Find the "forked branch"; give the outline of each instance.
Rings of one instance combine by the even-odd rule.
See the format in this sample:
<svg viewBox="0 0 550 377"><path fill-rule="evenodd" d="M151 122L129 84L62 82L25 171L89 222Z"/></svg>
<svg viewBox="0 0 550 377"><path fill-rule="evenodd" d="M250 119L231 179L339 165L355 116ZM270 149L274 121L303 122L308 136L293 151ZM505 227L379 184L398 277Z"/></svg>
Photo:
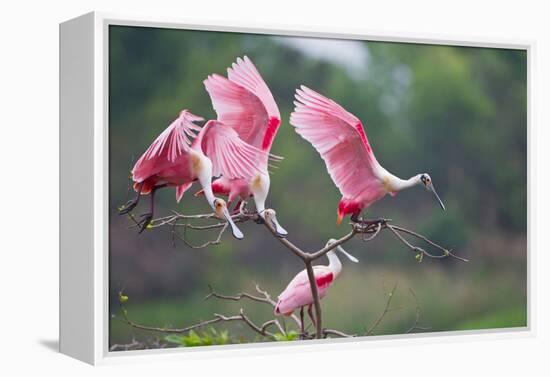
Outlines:
<svg viewBox="0 0 550 377"><path fill-rule="evenodd" d="M295 323L295 330L286 328L277 318L271 319L259 324L253 321L245 312L242 307L237 315L229 315L231 316L215 313L211 319L203 320L197 323L181 328L148 326L136 322L130 319L124 303L129 299L120 292L119 299L122 315L122 321L132 327L137 329L167 334L187 334L193 330L201 329L213 325L225 322L242 322L257 334L270 340L280 340L277 334L267 330L271 327L275 327L280 335L282 334L284 340L293 330L296 334L301 327L301 323L297 316L293 314L291 316ZM209 293L205 296L205 300L213 298L231 301L240 301L244 299L257 303L265 304L272 308L276 305L267 291L261 289L259 285L255 283L255 288L258 295L245 292L240 292L234 295L228 295L219 293L209 286ZM397 284L395 284L389 294L383 311L364 334L366 336L372 335L385 318L388 313L397 309L390 306L397 288ZM357 337L357 334L349 334L336 329L326 328L321 329L322 338L332 337L343 338ZM416 330L427 330L428 328L419 326L420 316L420 306L413 290L410 288L410 293L414 297L416 304L416 315L414 324L405 333L410 333ZM135 349L140 343L134 340L130 345L116 345L113 350L124 349ZM299 334L301 339L313 339L317 337L316 332L310 333L306 330Z"/></svg>
<svg viewBox="0 0 550 377"><path fill-rule="evenodd" d="M439 259L446 258L452 258L464 262L469 262L465 258L455 255L451 250L441 246L426 237L411 230L392 224L390 219L380 219L372 221L352 222L350 232L333 242L328 244L316 251L306 251L292 242L287 238L281 238L275 229L274 224L276 213L273 209L266 209L264 213L265 220L256 213L242 210L233 216L234 223L241 223L252 221L264 225L269 232L287 249L300 258L305 265L311 290L315 312L316 338L321 338L327 335L322 326L322 312L312 263L337 247L343 245L359 234L364 242L369 242L378 236L382 230L388 229L395 237L409 249L415 253L416 261L421 262L426 257ZM212 214L185 215L174 211L172 215L154 219L148 227L152 229L164 226L170 226L174 246L176 238L183 241L187 246L196 249L204 248L208 246L219 244L223 235L228 227L226 222L218 219ZM216 230L216 238L197 245L191 244L188 240L188 230L201 231ZM243 293L238 296L223 296L211 291L207 298L214 297L238 301L243 298L275 305L274 300L269 301L265 298ZM438 254L428 251L424 248L414 245L406 239L404 235L411 236L438 250ZM264 326L258 327L245 319L244 313L239 313L238 317L252 328L257 327L267 334ZM221 321L222 317L218 316L199 325L201 326ZM199 225L196 221L211 220L216 219L214 224ZM377 326L376 322L374 327L368 330L366 335L370 335ZM293 319L299 323L299 319L295 315ZM387 305L391 304L391 295ZM385 310L380 322L386 312ZM333 336L337 333L333 331Z"/></svg>

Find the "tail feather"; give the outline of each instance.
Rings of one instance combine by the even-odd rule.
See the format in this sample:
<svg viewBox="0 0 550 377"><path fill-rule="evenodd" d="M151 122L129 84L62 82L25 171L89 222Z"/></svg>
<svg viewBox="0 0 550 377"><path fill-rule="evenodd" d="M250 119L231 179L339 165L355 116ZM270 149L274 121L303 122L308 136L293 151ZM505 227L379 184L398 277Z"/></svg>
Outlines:
<svg viewBox="0 0 550 377"><path fill-rule="evenodd" d="M340 225L343 219L344 215L342 212L338 212L336 223L338 225Z"/></svg>

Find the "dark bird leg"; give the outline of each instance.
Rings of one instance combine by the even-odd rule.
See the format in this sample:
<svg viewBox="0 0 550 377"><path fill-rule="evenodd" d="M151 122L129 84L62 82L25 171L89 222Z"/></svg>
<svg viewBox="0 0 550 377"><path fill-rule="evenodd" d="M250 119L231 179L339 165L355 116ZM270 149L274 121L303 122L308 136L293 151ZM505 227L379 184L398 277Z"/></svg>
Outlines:
<svg viewBox="0 0 550 377"><path fill-rule="evenodd" d="M119 208L119 215L123 215L128 213L132 211L137 205L139 202L143 186L143 182L138 185L138 187L137 192L135 197L132 199L128 201L123 206Z"/></svg>
<svg viewBox="0 0 550 377"><path fill-rule="evenodd" d="M158 189L168 186L165 184L153 187L151 191L150 198L150 211L141 215L141 220L137 223L140 227L139 233L142 233L152 221L154 213L154 199L155 193Z"/></svg>
<svg viewBox="0 0 550 377"><path fill-rule="evenodd" d="M392 220L382 218L378 219L370 220L364 219L363 217L359 217L360 212L356 213L353 213L351 217L351 221L358 224L363 228L365 229L365 230L373 225L377 225L379 224L383 225Z"/></svg>
<svg viewBox="0 0 550 377"><path fill-rule="evenodd" d="M304 339L305 335L304 318L304 308L303 305L300 309L300 339Z"/></svg>
<svg viewBox="0 0 550 377"><path fill-rule="evenodd" d="M243 202L242 199L239 199L232 212L233 215L241 213L240 212L240 208Z"/></svg>
<svg viewBox="0 0 550 377"><path fill-rule="evenodd" d="M316 321L313 314L312 308L312 304L310 304L308 305L308 309L307 311L310 318L312 322L314 328L316 328Z"/></svg>

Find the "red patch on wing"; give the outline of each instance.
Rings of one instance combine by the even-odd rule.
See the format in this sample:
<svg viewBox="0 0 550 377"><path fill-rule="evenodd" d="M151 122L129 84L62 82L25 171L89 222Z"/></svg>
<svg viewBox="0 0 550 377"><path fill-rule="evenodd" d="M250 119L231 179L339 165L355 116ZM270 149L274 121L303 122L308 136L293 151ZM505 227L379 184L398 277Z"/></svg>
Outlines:
<svg viewBox="0 0 550 377"><path fill-rule="evenodd" d="M355 127L359 133L362 141L368 153L372 153L372 150L368 141L365 134L363 126L361 122L358 122Z"/></svg>
<svg viewBox="0 0 550 377"><path fill-rule="evenodd" d="M262 145L262 150L266 150L269 149L275 136L279 126L281 122L279 118L275 117L270 117L268 122L268 126L265 134L264 137Z"/></svg>
<svg viewBox="0 0 550 377"><path fill-rule="evenodd" d="M318 276L320 277L316 277L316 283L318 287L322 287L332 282L333 280L333 274L331 273L327 273L329 274Z"/></svg>

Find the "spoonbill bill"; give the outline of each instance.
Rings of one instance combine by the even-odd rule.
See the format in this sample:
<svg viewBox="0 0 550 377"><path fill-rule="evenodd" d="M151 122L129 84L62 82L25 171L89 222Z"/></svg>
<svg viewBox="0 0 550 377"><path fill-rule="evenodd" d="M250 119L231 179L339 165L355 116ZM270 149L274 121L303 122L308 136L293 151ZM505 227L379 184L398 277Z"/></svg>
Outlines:
<svg viewBox="0 0 550 377"><path fill-rule="evenodd" d="M126 214L133 210L139 202L140 196L150 194L150 211L142 215L142 219L139 223L141 233L152 220L154 212L154 195L157 190L164 187L176 187L176 201L180 201L185 191L189 189L193 182L198 180L204 191L205 198L217 217L225 220L230 224L234 238L242 239L243 235L233 221L224 200L214 196L211 187L212 176L218 176L223 173L227 177L248 179L259 170L252 164L262 152L240 139L234 129L216 120L210 120L202 128L193 123L199 121L204 121L201 117L194 115L187 110L182 110L179 115L156 139L136 163L132 170L133 187L136 192L135 198L129 201L119 210L119 214Z"/></svg>
<svg viewBox="0 0 550 377"><path fill-rule="evenodd" d="M359 219L361 211L388 194L394 196L401 190L418 185L423 185L427 190L432 192L444 211L445 207L434 187L431 177L426 173L416 175L408 179L404 180L390 173L377 162L360 120L334 101L302 85L296 92L295 109L290 118L290 122L295 128L296 132L313 145L325 162L329 174L342 195L337 211L337 224L340 224L345 215L351 214L351 220L355 222L363 221Z"/></svg>
<svg viewBox="0 0 550 377"><path fill-rule="evenodd" d="M313 323L315 324L312 311L313 298L307 272L308 271L304 269L293 278L286 288L278 297L278 301L274 310L274 315L283 315L290 316L296 309L300 308L301 332L304 333L303 312L304 307L308 305L308 313ZM329 265L319 265L313 266L313 270L320 300L327 294L328 290L342 271L342 264L333 249L326 254L329 261ZM357 263L358 261L355 257L345 251L341 246L337 246L335 249L343 254L353 262ZM326 247L332 244L337 240L331 239L327 242Z"/></svg>
<svg viewBox="0 0 550 377"><path fill-rule="evenodd" d="M268 195L270 184L270 179L268 171L268 157L277 160L282 159L269 154L274 139L281 122L279 110L271 92L253 63L248 57L239 58L228 70L228 78L217 74L210 75L204 82L205 87L211 98L212 104L220 121L234 129L243 141L265 152L254 161L254 166L258 167L257 173L249 179L235 178L226 175L216 180L212 184L213 192L228 196L228 204L239 198L236 210L252 195L258 213L265 221L265 203ZM287 231L273 218L273 224L279 236L287 236ZM195 195L201 195L201 190Z"/></svg>

